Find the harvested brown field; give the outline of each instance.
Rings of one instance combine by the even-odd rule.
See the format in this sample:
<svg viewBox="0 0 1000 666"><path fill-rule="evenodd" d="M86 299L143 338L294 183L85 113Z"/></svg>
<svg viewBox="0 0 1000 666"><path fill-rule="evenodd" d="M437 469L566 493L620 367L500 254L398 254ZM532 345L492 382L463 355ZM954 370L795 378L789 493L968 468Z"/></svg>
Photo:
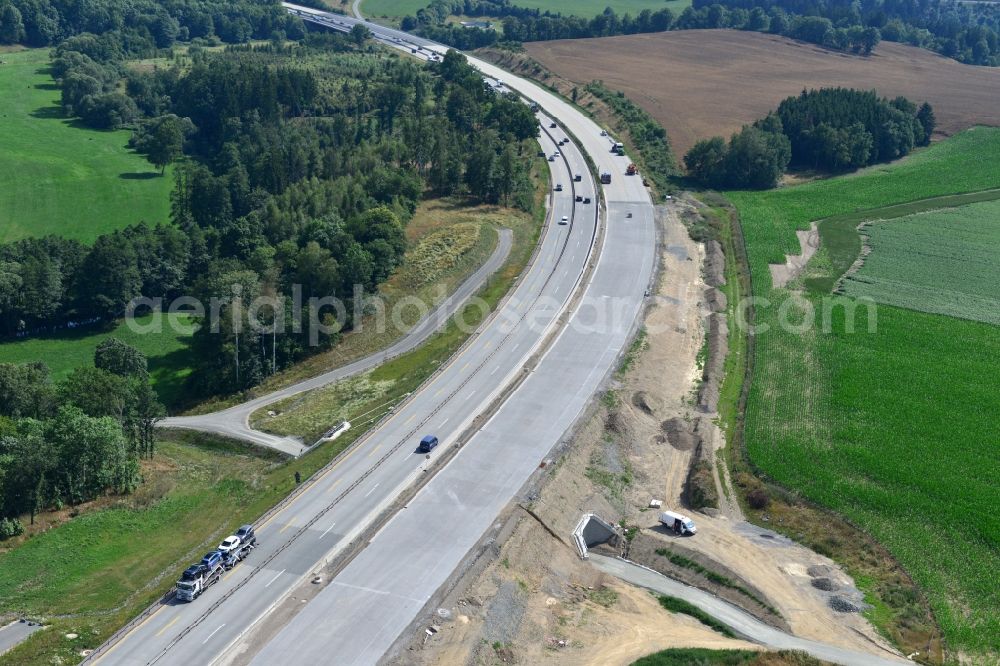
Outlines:
<svg viewBox="0 0 1000 666"><path fill-rule="evenodd" d="M699 139L721 134L726 136L774 108L779 101L806 88L837 86L871 89L891 98L901 94L917 102L930 101L938 121L938 132L945 137L975 124L1000 125L1000 69L965 65L918 48L882 42L871 57L843 54L774 35L728 30L692 30L594 39L548 41L525 44L528 54L557 75L583 85L598 78L611 88L620 90L654 116L666 128L679 158Z"/></svg>

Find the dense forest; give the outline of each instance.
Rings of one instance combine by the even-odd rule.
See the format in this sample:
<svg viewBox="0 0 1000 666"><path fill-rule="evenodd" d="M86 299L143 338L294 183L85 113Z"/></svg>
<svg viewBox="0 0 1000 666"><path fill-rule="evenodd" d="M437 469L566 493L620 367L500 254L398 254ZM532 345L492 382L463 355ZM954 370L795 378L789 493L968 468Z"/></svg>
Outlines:
<svg viewBox="0 0 1000 666"><path fill-rule="evenodd" d="M610 8L590 19L515 6L508 0L434 0L429 6L417 12L416 16L404 17L401 27L405 30L412 30L425 37L463 49L487 46L503 40L514 42L593 37L666 31L674 24L674 14L668 7L656 11L644 10L635 17L629 15L619 16ZM449 16L481 16L502 18L502 30L467 29L457 24L446 22Z"/></svg>
<svg viewBox="0 0 1000 666"><path fill-rule="evenodd" d="M219 305L217 319L202 316L192 344L196 362L186 394L192 398L242 390L307 355L331 346L401 260L406 248L404 229L422 196L459 193L482 201L531 208L534 198L527 170L539 124L527 105L488 86L458 52L449 52L440 62L424 64L377 50L365 36L309 32L273 3L218 4L186 2L128 6L90 6L102 19L87 18L82 4L17 1L20 41L55 45L51 70L61 89L64 111L95 127L132 127L131 145L162 172L173 163L172 219L153 226L143 222L99 237L90 245L52 235L0 245L0 337L22 337L78 325L112 325L141 296L147 304L187 297ZM44 363L0 366L0 539L21 531L16 515L90 500L104 492L128 492L140 482L138 459L153 452L153 424L164 413L148 381L144 357L123 343L113 341L99 348L93 367L79 368L63 381L53 382ZM269 36L269 42L211 51L190 44L183 58L170 58L173 39L193 38L242 40ZM152 22L139 20L147 10L170 24L169 39L158 40ZM135 56L166 56L167 66L134 67ZM246 306L259 296L271 299L252 322ZM236 34L228 32L226 21L246 22ZM329 305L334 296L346 305L343 311Z"/></svg>
<svg viewBox="0 0 1000 666"><path fill-rule="evenodd" d="M835 45L846 34L868 31L882 39L926 48L968 64L1000 66L1000 5L990 2L964 2L952 0L859 0L855 2L835 2L828 0L694 0L693 7L698 10L706 10L718 4L730 12L744 15L755 12L764 14L771 19L772 25L764 29L828 46ZM791 27L795 22L809 27L803 35L795 35Z"/></svg>
<svg viewBox="0 0 1000 666"><path fill-rule="evenodd" d="M108 491L127 494L141 482L139 458L153 456L155 441L152 428L164 412L148 381L145 357L139 351L114 338L108 338L96 349L93 366L78 368L62 381L53 384L44 363L22 365L0 364L0 540L18 535L24 530L18 516L29 513L31 522L40 510L78 504Z"/></svg>
<svg viewBox="0 0 1000 666"><path fill-rule="evenodd" d="M841 172L896 159L909 153L914 147L928 144L935 126L934 114L929 104L917 105L903 97L893 99L879 98L875 92L838 88L806 91L782 101L776 110L732 136L727 144L721 136L699 141L683 157L689 176L705 185L720 188L773 188L789 165L832 172Z"/></svg>
<svg viewBox="0 0 1000 666"><path fill-rule="evenodd" d="M134 0L119 2L112 0L3 0L0 4L0 43L18 43L34 47L54 46L71 37L82 34L100 35L103 40L126 55L145 56L170 47L177 41L204 40L220 40L227 43L242 43L252 38L269 39L279 32L287 31L301 33L301 21L289 15L278 3L271 0Z"/></svg>
<svg viewBox="0 0 1000 666"><path fill-rule="evenodd" d="M831 49L868 55L882 39L927 48L966 63L985 65L1000 65L1000 9L996 3L931 0L924 2L889 2L877 0L850 3L821 0L697 0L677 16L666 7L656 11L644 10L635 15L618 15L610 8L590 19L515 6L508 0L434 0L429 6L403 19L402 28L465 50L501 43L597 37L691 29L714 29L725 28L773 33L818 44ZM502 25L496 30L468 29L447 20L451 16L483 16L501 18Z"/></svg>
<svg viewBox="0 0 1000 666"><path fill-rule="evenodd" d="M537 122L527 106L490 88L457 52L430 66L364 51L343 36L319 34L298 45L231 47L225 53L196 53L189 66L127 72L124 94L140 118L132 143L159 167L178 158L172 205L173 225L138 225L99 237L90 247L58 237L26 239L0 247L0 334L23 335L75 322L110 321L123 315L133 297L169 300L191 294L204 303L233 300L233 284L245 304L259 295L281 296L269 316L299 317L299 321L269 322L283 329L263 343L262 334L240 335L241 324L226 304L222 309L222 330L217 334L204 327L195 336L195 348L201 361L191 380L192 396L247 389L265 376L337 341L336 330L317 336L308 321L326 321L332 312L311 310L309 299L336 296L349 305L340 326L350 327L355 287L370 293L396 268L405 249L403 227L426 190L440 196L461 190L483 201L530 207L532 200L522 142L537 135ZM55 68L66 97L84 69L102 65L84 52L69 50L80 38L70 38L56 50ZM284 305L298 289L302 308Z"/></svg>

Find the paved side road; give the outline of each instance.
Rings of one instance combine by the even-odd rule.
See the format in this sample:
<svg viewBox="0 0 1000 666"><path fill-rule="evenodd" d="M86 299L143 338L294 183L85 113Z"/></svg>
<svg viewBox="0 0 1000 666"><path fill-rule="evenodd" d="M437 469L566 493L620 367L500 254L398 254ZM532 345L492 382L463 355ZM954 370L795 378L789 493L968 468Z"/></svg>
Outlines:
<svg viewBox="0 0 1000 666"><path fill-rule="evenodd" d="M5 653L28 638L33 633L43 628L43 627L37 624L33 624L23 621L15 621L5 626L0 628L0 654Z"/></svg>
<svg viewBox="0 0 1000 666"><path fill-rule="evenodd" d="M204 415L166 418L158 423L159 427L197 430L240 439L296 456L304 452L309 446L296 438L278 436L252 429L249 424L251 414L261 408L290 396L329 384L372 369L392 358L413 350L424 342L464 305L505 262L511 251L513 235L510 229L500 229L497 247L486 262L451 294L401 338L387 348L330 371L225 410Z"/></svg>
<svg viewBox="0 0 1000 666"><path fill-rule="evenodd" d="M794 636L780 631L758 620L744 611L708 593L671 579L633 563L590 552L589 561L600 570L630 583L662 594L680 598L700 608L748 639L777 650L796 650L805 652L818 659L846 666L896 666L913 663L900 657L891 657L885 653L881 656L858 652Z"/></svg>

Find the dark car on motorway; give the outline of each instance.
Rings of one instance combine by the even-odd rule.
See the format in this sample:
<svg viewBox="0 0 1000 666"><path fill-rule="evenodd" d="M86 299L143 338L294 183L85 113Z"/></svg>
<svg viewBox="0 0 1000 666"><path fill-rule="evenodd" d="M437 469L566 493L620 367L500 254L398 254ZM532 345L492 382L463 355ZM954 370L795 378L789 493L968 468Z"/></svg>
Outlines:
<svg viewBox="0 0 1000 666"><path fill-rule="evenodd" d="M426 435L421 440L417 450L420 453L428 453L436 447L439 443L438 437L431 435Z"/></svg>

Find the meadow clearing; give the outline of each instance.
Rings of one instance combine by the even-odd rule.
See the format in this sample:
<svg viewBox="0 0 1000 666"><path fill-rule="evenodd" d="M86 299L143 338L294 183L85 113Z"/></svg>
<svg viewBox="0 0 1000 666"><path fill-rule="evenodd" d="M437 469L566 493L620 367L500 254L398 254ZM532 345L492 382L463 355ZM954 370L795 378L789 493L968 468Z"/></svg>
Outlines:
<svg viewBox="0 0 1000 666"><path fill-rule="evenodd" d="M0 342L0 363L27 363L42 361L50 368L53 379L57 381L67 376L74 368L92 365L96 348L106 338L115 337L137 348L147 356L151 382L162 402L169 407L177 403L183 394L184 380L190 372L193 359L188 347L189 332L193 324L190 317L185 314L170 315L155 313L136 318L135 323L142 327L155 328L156 332L142 333L129 327L126 322L119 322L110 330L83 328L28 339Z"/></svg>
<svg viewBox="0 0 1000 666"><path fill-rule="evenodd" d="M991 657L1000 650L1000 591L994 576L1000 568L1000 523L994 510L1000 501L1000 470L995 463L1000 431L994 417L1000 407L994 379L1000 375L1000 334L994 325L885 305L854 308L854 322L847 314L858 301L813 290L773 289L767 265L799 251L794 229L806 229L812 220L942 195L996 188L1000 183L1000 129L975 128L893 164L876 167L852 175L772 191L727 193L740 212L752 270L753 292L758 299L755 368L747 408L745 438L750 459L768 478L841 514L887 546L925 592L952 652ZM946 225L938 229L941 245L954 239ZM898 245L882 247L886 259L898 255ZM823 264L823 247L813 260ZM968 284L966 289L990 288Z"/></svg>
<svg viewBox="0 0 1000 666"><path fill-rule="evenodd" d="M60 105L60 91L48 73L49 49L35 49L0 54L0 99L4 100L0 118L0 134L3 138L3 149L0 153L0 242L54 234L89 242L101 234L144 221L150 224L169 222L169 196L173 181L170 168L164 177L146 159L126 148L131 131L100 131L87 128L75 121L64 117Z"/></svg>

